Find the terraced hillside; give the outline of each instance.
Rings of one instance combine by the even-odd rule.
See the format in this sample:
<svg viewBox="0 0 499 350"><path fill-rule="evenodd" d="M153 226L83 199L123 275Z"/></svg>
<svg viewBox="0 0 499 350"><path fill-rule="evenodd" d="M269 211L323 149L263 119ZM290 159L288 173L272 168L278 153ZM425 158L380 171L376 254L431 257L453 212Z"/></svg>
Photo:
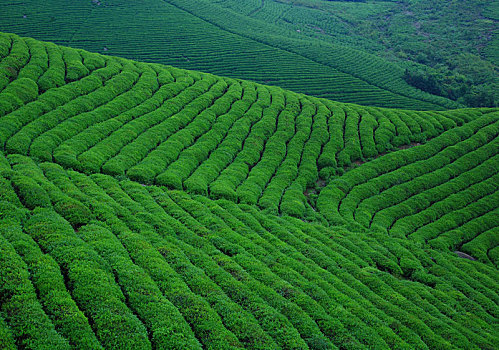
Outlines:
<svg viewBox="0 0 499 350"><path fill-rule="evenodd" d="M9 83L19 68L19 75L4 90L4 116L0 131L0 143L7 152L27 155L43 161L54 161L66 167L87 173L101 172L115 176L124 175L143 184L154 184L261 206L274 212L303 216L307 210L306 189L314 188L320 174L325 180L353 162L375 157L380 153L413 142L422 142L490 110L455 111L442 113L395 111L355 106L317 99L276 88L232 79L112 58L4 35L4 52L9 53L2 62L5 68L4 85ZM15 100L10 96L20 90L24 91Z"/></svg>
<svg viewBox="0 0 499 350"><path fill-rule="evenodd" d="M359 106L310 97L278 88L155 64L146 64L2 34L0 46L0 349L400 349L495 349L499 347L499 229L497 189L499 109L468 109L439 112L420 112ZM452 251L468 252L476 261L462 258Z"/></svg>
<svg viewBox="0 0 499 350"><path fill-rule="evenodd" d="M0 31L9 32L96 52L115 55L131 59L172 65L182 68L199 70L219 75L250 80L269 85L275 85L295 91L339 101L375 106L428 110L455 108L461 106L451 100L425 93L407 84L403 77L405 68L351 47L312 39L293 30L243 15L211 0L201 0L194 2L186 0L145 0L140 2L124 0L108 0L102 1L76 0L69 3L53 0L40 1L30 0L8 0L0 2Z"/></svg>
<svg viewBox="0 0 499 350"><path fill-rule="evenodd" d="M380 0L360 1L338 0L334 1L316 0L210 0L221 6L246 16L294 32L298 32L302 39L306 38L311 42L319 42L345 46L373 54L407 69L404 78L408 83L425 91L454 100L469 106L499 106L499 76L497 72L497 66L499 22L499 0L464 0L453 2L444 2L437 0L406 0L392 1ZM366 64L367 70L372 70L373 66Z"/></svg>
<svg viewBox="0 0 499 350"><path fill-rule="evenodd" d="M379 229L392 236L412 239L438 249L463 250L485 262L493 262L498 266L499 248L498 220L499 214L498 141L499 125L498 112L493 112L444 133L423 145L389 154L367 163L330 182L319 198L319 209L332 223L356 222L363 228Z"/></svg>

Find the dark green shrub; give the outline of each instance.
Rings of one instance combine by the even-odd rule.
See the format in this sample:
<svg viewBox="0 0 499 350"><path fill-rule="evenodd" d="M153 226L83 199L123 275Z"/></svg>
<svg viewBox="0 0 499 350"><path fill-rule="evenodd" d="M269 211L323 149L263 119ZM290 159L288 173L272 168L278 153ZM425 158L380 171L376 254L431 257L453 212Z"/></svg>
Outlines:
<svg viewBox="0 0 499 350"><path fill-rule="evenodd" d="M51 203L50 198L46 191L31 178L23 175L18 174L14 174L11 178L12 183L13 187L18 195L23 205L32 210L38 207L51 208Z"/></svg>
<svg viewBox="0 0 499 350"><path fill-rule="evenodd" d="M37 298L36 292L29 278L29 273L26 265L12 247L2 235L0 235L0 264L2 267L0 270L0 309L5 319L6 324L10 327L12 334L16 340L16 345L26 349L39 349L43 348L60 349L70 349L68 342L56 332L53 324L49 318L45 313Z"/></svg>

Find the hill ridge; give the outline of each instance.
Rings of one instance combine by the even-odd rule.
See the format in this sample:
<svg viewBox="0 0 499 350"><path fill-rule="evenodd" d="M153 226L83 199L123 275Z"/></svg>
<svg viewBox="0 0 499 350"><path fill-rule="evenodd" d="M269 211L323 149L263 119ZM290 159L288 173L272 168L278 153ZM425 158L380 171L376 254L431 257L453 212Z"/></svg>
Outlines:
<svg viewBox="0 0 499 350"><path fill-rule="evenodd" d="M315 43L312 50L306 50L307 45L296 32L275 27L268 27L259 20L245 17L212 3L197 3L197 8L192 8L190 2L150 0L140 7L122 0L112 0L97 5L78 3L68 10L55 1L42 5L30 3L24 11L16 7L6 7L6 18L21 18L21 20L0 23L0 30L8 31L87 49L91 51L117 55L150 62L170 63L185 68L207 71L221 75L270 83L301 92L342 101L390 107L406 107L412 109L441 109L461 106L455 102L425 93L408 85L402 78L403 68L368 54L322 42ZM147 44L140 38L131 38L138 25L148 38ZM238 18L237 22L245 25L244 29L234 27L229 18ZM172 22L181 20L184 25L173 30ZM112 21L122 24L123 29L108 26ZM67 21L68 12L77 17L74 22ZM74 36L76 22L82 29ZM269 31L280 36L268 39ZM156 16L144 12L144 8L149 8ZM107 29L113 36L101 35ZM54 32L54 22L58 24L58 30ZM252 68L255 63L259 66L258 71ZM372 62L379 62L372 67ZM89 11L95 15L90 17ZM320 54L312 55L312 51Z"/></svg>
<svg viewBox="0 0 499 350"><path fill-rule="evenodd" d="M403 69L392 63L384 62L375 55L359 51L352 48L335 44L323 45L329 46L328 55L335 57L335 60L327 65L332 68L336 69L343 73L348 74L367 83L405 97L415 98L414 95L418 95L418 99L422 101L429 102L436 106L450 108L462 107L457 103L438 96L428 94L409 85L401 78ZM334 63L338 62L339 53L345 50L351 52L356 52L364 56L363 66L374 61L378 61L383 65L392 67L390 71L392 80L374 82L372 77L366 77L361 74L355 74L354 69L344 65L340 68ZM296 35L291 31L286 31L286 36L280 36L279 40L272 42L279 48L306 58L321 64L326 64L322 60L313 58L302 53L298 52L282 47L282 43L288 39L290 35ZM213 21L208 20L195 14L193 9L187 10L185 6L193 6L187 2L182 8L180 5L174 5L224 30L228 30L227 28ZM261 22L252 18L248 18L226 8L218 7L230 12L239 18L239 23L242 21L254 21ZM398 83L405 85L405 90L393 91L394 80L398 80ZM299 41L303 41L302 45L307 45L307 42L302 40L298 35L293 38L293 43ZM264 43L272 47L266 40L272 36L267 36L258 38ZM180 1L172 0L162 0L169 3L177 3ZM239 31L229 31L241 36L245 36ZM253 36L247 34L247 37L253 40L258 40ZM395 78L394 71L398 71L398 79ZM434 101L438 101L444 105L441 105ZM252 33L252 31L246 31L245 33ZM330 52L333 47L334 54ZM207 15L212 11L206 11ZM405 93L409 89L411 93ZM194 8L199 10L199 6ZM317 48L322 51L322 47ZM356 57L359 55L351 55ZM213 4L208 5L213 7ZM384 71L389 69L382 69Z"/></svg>

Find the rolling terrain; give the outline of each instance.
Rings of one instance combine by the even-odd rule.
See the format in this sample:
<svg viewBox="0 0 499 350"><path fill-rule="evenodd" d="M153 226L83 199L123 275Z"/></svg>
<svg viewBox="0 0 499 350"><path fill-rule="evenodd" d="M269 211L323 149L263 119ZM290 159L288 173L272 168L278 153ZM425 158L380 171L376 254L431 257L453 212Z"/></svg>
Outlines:
<svg viewBox="0 0 499 350"><path fill-rule="evenodd" d="M42 2L31 0L26 1L8 0L0 4L3 14L0 20L0 30L90 51L118 56L141 61L168 64L181 68L198 70L222 76L250 80L268 85L274 85L306 94L338 101L374 106L401 108L417 110L440 110L463 107L460 103L424 92L408 84L404 79L405 66L371 54L362 45L334 40L325 40L308 36L303 25L284 26L279 23L231 8L227 4L209 0L192 1L182 0L149 0L138 2L123 0L90 1L84 0L72 1L70 5L52 0ZM249 8L260 6L255 1L244 1ZM263 12L273 14L273 6L267 11L269 1Z"/></svg>
<svg viewBox="0 0 499 350"><path fill-rule="evenodd" d="M436 0L365 1L281 0L252 0L243 2L235 0L211 0L223 7L241 14L299 34L311 42L320 42L349 47L377 56L406 69L403 79L411 85L430 93L448 98L468 106L499 106L499 76L497 68L497 35L499 28L499 1L464 0L452 2L444 2Z"/></svg>
<svg viewBox="0 0 499 350"><path fill-rule="evenodd" d="M499 345L499 234L498 159L499 110L490 108L425 111L379 108L331 101L247 81L87 52L10 34L0 36L0 349L496 349Z"/></svg>

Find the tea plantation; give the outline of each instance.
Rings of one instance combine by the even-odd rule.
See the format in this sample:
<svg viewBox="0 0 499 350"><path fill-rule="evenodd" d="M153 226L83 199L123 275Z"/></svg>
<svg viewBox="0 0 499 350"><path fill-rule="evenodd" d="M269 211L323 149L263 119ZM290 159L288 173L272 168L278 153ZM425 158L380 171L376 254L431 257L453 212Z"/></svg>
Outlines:
<svg viewBox="0 0 499 350"><path fill-rule="evenodd" d="M0 31L8 32L100 53L115 55L141 61L167 64L186 69L193 69L224 76L249 80L282 87L310 95L346 102L375 106L429 110L456 108L461 105L449 99L423 92L410 85L403 79L404 67L398 64L368 53L356 45L312 39L304 33L260 19L247 16L223 6L215 0L144 0L140 1L118 0L74 0L70 1L50 0L3 0L0 4ZM253 6L255 1L245 0L236 3Z"/></svg>
<svg viewBox="0 0 499 350"><path fill-rule="evenodd" d="M461 109L445 111L418 111L361 106L312 97L273 86L72 49L11 34L0 34L0 349L494 349L499 348L499 108Z"/></svg>

